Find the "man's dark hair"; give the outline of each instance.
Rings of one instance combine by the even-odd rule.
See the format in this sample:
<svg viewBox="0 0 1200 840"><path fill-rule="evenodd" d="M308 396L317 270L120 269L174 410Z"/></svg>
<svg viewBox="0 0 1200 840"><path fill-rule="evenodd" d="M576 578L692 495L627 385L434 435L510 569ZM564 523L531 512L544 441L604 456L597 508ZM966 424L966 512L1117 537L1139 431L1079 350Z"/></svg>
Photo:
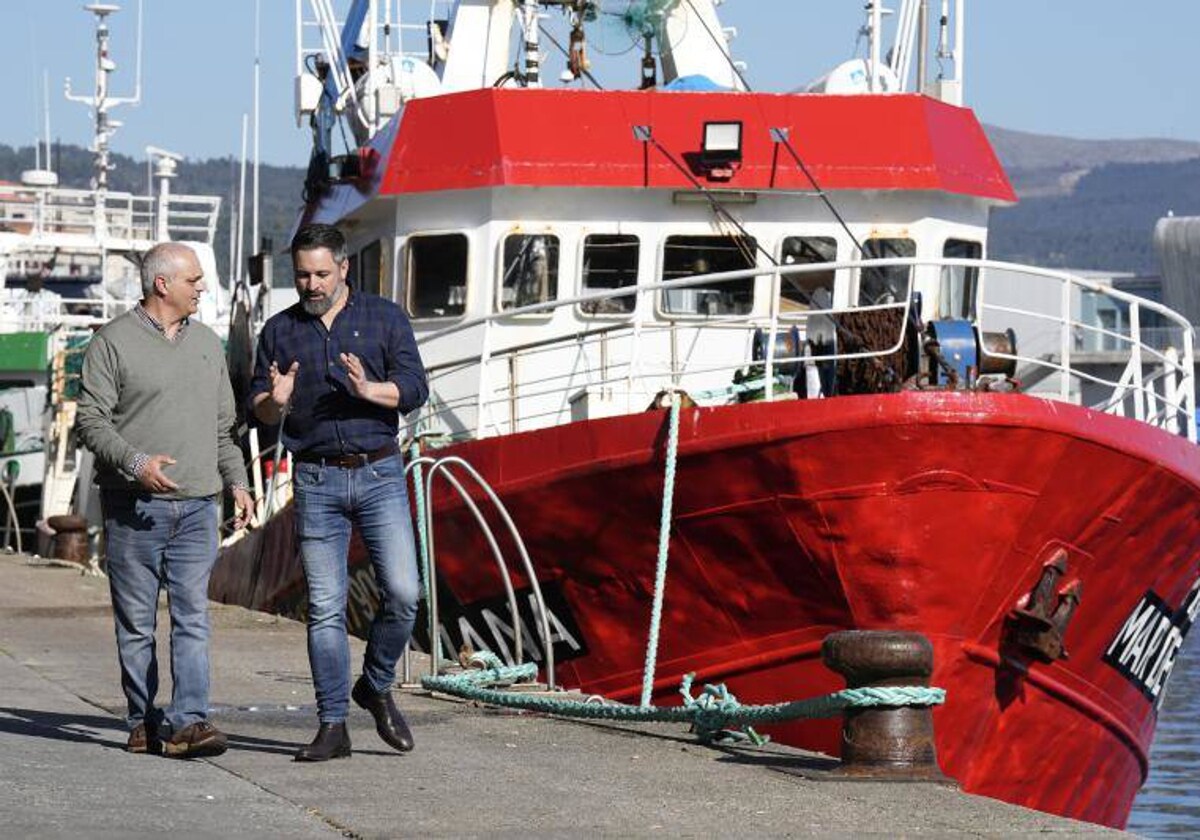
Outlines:
<svg viewBox="0 0 1200 840"><path fill-rule="evenodd" d="M331 252L334 262L339 264L347 258L347 249L345 237L336 226L326 224L314 223L302 226L297 232L291 242L290 249L293 259L297 252L306 250L327 249Z"/></svg>

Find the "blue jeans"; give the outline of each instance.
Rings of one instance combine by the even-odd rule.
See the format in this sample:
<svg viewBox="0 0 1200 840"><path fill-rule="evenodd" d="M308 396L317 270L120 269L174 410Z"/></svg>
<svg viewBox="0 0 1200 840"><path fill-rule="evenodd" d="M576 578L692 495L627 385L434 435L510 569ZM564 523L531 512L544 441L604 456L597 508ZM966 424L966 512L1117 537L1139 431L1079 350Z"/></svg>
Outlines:
<svg viewBox="0 0 1200 840"><path fill-rule="evenodd" d="M219 511L216 497L177 500L157 498L150 495L107 490L102 495L106 542L106 558L115 622L122 686L128 703L127 723L131 729L144 720L167 735L207 717L209 700L208 617L208 581L217 556ZM158 665L155 638L159 593L164 583L167 591L171 624L170 641L172 692L171 706L160 712L153 707L158 688Z"/></svg>
<svg viewBox="0 0 1200 840"><path fill-rule="evenodd" d="M382 601L372 621L362 672L377 692L389 690L394 682L396 664L409 640L417 611L419 590L414 541L402 459L399 454L353 468L299 462L295 467L294 486L296 533L308 588L308 649L320 723L337 723L347 719L350 690L350 657L346 623L348 588L348 554L352 524L357 526L368 551Z"/></svg>

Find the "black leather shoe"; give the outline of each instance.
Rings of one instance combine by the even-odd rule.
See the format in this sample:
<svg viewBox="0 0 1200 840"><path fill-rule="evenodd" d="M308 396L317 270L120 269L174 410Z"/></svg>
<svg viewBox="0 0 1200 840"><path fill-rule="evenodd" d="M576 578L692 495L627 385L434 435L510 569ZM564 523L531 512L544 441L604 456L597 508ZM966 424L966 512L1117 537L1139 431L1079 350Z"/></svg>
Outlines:
<svg viewBox="0 0 1200 840"><path fill-rule="evenodd" d="M411 751L414 745L412 733L396 705L390 691L376 692L364 674L356 682L352 691L352 698L361 707L371 713L375 720L377 732L382 739L396 750L403 752Z"/></svg>
<svg viewBox="0 0 1200 840"><path fill-rule="evenodd" d="M351 743L346 725L343 721L342 723L324 723L320 724L317 734L311 743L299 749L295 755L295 762L322 762L330 759L350 757L351 753Z"/></svg>

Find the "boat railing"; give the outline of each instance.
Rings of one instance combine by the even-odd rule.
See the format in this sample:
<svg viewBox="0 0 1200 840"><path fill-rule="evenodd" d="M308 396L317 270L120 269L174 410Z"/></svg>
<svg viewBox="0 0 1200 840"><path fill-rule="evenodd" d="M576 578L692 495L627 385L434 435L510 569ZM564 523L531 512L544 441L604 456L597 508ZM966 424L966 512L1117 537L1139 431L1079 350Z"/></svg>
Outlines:
<svg viewBox="0 0 1200 840"><path fill-rule="evenodd" d="M100 326L133 307L139 300L131 298L103 297L70 298L55 296L27 297L23 289L0 289L0 333L17 332L40 332L58 330L84 330Z"/></svg>
<svg viewBox="0 0 1200 840"><path fill-rule="evenodd" d="M977 300L980 329L1012 328L1020 334L1015 321L1027 326L1028 339L1019 341L1017 354L994 353L996 357L1014 360L1029 370L1057 374L1057 398L1146 422L1173 433L1185 433L1190 441L1197 440L1193 327L1185 318L1162 304L1065 272L996 261L979 261L987 271L981 273ZM1115 331L1081 315L1083 291L1112 302L1128 320L1128 328ZM1038 299L1026 289L1038 280L1058 295L1057 307L1031 308L1029 301ZM1078 349L1090 345L1089 337L1099 337L1108 351L1099 354ZM1145 332L1141 322L1152 318L1161 323ZM1027 282L1013 285L1008 276L1015 274ZM989 295L989 285L1006 291ZM964 261L947 260L947 264L960 264Z"/></svg>
<svg viewBox="0 0 1200 840"><path fill-rule="evenodd" d="M34 238L79 236L81 247L90 239L100 238L151 243L163 238L158 214L165 210L167 238L213 243L221 204L220 197L191 195L168 195L164 206L160 197L120 192L99 193L91 190L61 187L43 188L14 186L5 188L0 195L0 228L27 234ZM50 245L67 244L61 241Z"/></svg>
<svg viewBox="0 0 1200 840"><path fill-rule="evenodd" d="M1152 349L1165 352L1178 347L1180 338L1180 327L1141 327L1140 332L1142 343ZM1098 352L1113 351L1120 351L1121 347L1131 339L1127 328L1113 333L1106 330L1100 332L1101 336L1112 335L1112 340L1105 340Z"/></svg>
<svg viewBox="0 0 1200 840"><path fill-rule="evenodd" d="M215 239L221 204L221 197L214 196L171 194L167 202L167 228L168 238L173 241L201 241L211 244Z"/></svg>
<svg viewBox="0 0 1200 840"><path fill-rule="evenodd" d="M406 465L406 473L412 473L417 494L418 524L422 547L430 645L430 676L437 676L442 662L435 532L435 510L432 502L434 481L440 476L449 484L472 515L491 550L503 583L512 623L513 664L521 664L524 659L523 623L510 568L492 527L467 488L455 473L464 472L490 501L497 516L501 519L520 558L524 575L529 582L533 612L542 647L547 688L553 691L557 686L553 642L545 600L526 545L507 508L492 487L469 462L456 455L438 457L422 456L411 459ZM407 682L411 666L405 657L405 677ZM422 478L419 470L425 466L430 467Z"/></svg>
<svg viewBox="0 0 1200 840"><path fill-rule="evenodd" d="M1002 360L1016 366L1015 380L1004 384L1034 395L1064 400L1135 419L1196 440L1196 415L1192 326L1166 306L1069 273L989 260L893 258L876 260L829 262L693 276L540 302L465 320L418 335L431 378L431 400L420 420L422 430L439 430L453 438L486 436L543 427L601 414L580 412L575 404L588 389L612 389L625 404L605 407L609 415L642 410L658 391L682 387L700 404L722 404L744 399L748 390L766 400L796 396L796 381L818 365L892 357L910 340L912 295L891 303L781 311L780 280L789 275L840 272L856 276L867 268L910 267L917 290L931 290L948 277L976 276L967 314L979 332L1015 331L1016 348L979 347L980 360ZM661 312L656 302L664 290L700 286L711 288L763 276L771 285L770 308L745 314L686 316ZM894 333L859 342L839 324L873 311L884 314ZM581 319L579 309L597 301L631 296L637 298L631 313ZM1085 295L1119 309L1128 326L1113 330L1083 311ZM816 325L832 321L841 338L835 351L815 351L809 338ZM1080 350L1097 340L1110 349L1101 354ZM997 377L979 376L977 386L998 386ZM479 351L461 353L465 345Z"/></svg>

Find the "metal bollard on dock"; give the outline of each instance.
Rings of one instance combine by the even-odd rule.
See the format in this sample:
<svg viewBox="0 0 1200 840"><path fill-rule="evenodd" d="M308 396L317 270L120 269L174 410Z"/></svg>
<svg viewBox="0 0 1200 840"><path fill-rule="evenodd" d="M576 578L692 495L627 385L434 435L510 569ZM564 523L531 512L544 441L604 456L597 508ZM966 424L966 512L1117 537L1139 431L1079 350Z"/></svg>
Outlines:
<svg viewBox="0 0 1200 840"><path fill-rule="evenodd" d="M51 556L58 559L86 565L90 555L87 530L88 524L85 518L71 514L50 516L46 524L55 532L52 539Z"/></svg>
<svg viewBox="0 0 1200 840"><path fill-rule="evenodd" d="M953 782L940 770L936 755L931 706L848 709L844 714L841 744L841 766L836 772L837 776L876 780ZM933 664L933 649L928 639L918 633L894 631L855 631L835 632L826 637L822 646L822 656L826 666L845 677L848 688L903 686L928 686Z"/></svg>

